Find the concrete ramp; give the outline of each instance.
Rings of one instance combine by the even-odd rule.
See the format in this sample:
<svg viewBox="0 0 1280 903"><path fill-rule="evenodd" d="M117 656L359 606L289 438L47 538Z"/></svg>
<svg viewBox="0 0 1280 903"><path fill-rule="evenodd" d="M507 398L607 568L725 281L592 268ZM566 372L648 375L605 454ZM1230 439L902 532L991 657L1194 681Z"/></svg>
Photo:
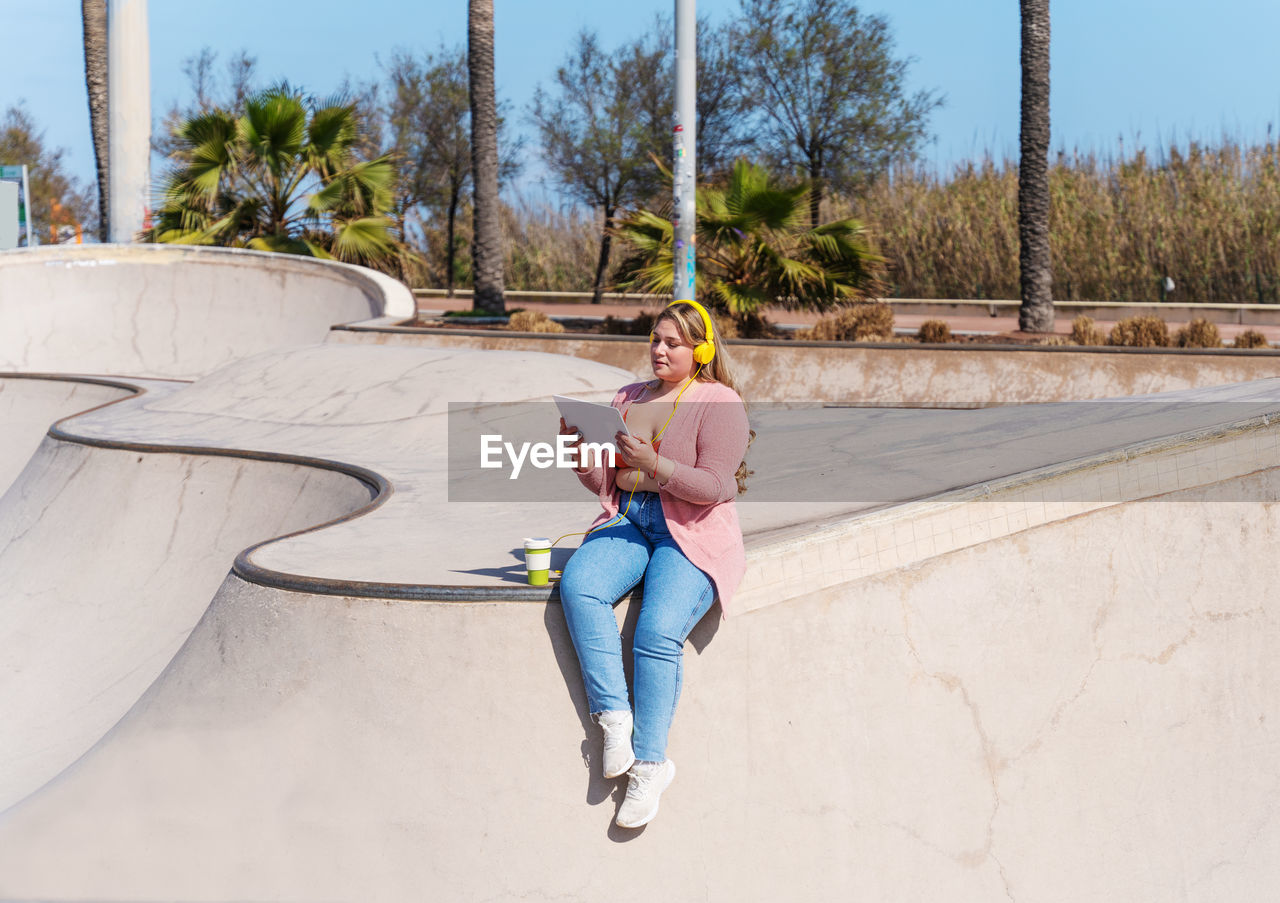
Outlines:
<svg viewBox="0 0 1280 903"><path fill-rule="evenodd" d="M655 822L639 833L612 828L620 786L598 777L599 739L588 723L577 668L558 607L527 603L419 603L283 593L230 578L174 663L103 743L42 794L0 819L0 893L17 898L98 899L598 900L607 885L610 899L1059 901L1168 899L1264 901L1280 878L1280 789L1274 776L1280 703L1280 630L1273 602L1280 509L1255 500L1280 492L1275 470L1211 487L1134 502L1017 532L697 629L687 652L685 690L670 746L680 771Z"/></svg>
<svg viewBox="0 0 1280 903"><path fill-rule="evenodd" d="M123 383L78 379L0 374L0 460L0 496L25 465L50 427L58 420L132 395L137 390Z"/></svg>
<svg viewBox="0 0 1280 903"><path fill-rule="evenodd" d="M347 475L305 467L206 455L161 454L92 447L48 438L0 503L0 662L0 723L0 809L41 787L97 742L125 713L168 664L204 612L238 552L252 543L339 517L369 503L370 487Z"/></svg>
<svg viewBox="0 0 1280 903"><path fill-rule="evenodd" d="M411 293L400 283L365 268L306 258L233 249L160 245L63 245L0 253L0 370L193 378L253 352L322 340L333 324L384 318L391 322L412 317L416 309Z"/></svg>

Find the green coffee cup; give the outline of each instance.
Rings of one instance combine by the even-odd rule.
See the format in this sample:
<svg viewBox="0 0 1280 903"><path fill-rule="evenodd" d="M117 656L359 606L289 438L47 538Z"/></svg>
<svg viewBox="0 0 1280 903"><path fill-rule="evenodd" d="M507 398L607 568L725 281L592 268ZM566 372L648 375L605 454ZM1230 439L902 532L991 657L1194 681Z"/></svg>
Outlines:
<svg viewBox="0 0 1280 903"><path fill-rule="evenodd" d="M527 583L534 586L548 585L549 580L550 564L551 556L550 552L551 544L549 539L541 538L525 538L524 543Z"/></svg>

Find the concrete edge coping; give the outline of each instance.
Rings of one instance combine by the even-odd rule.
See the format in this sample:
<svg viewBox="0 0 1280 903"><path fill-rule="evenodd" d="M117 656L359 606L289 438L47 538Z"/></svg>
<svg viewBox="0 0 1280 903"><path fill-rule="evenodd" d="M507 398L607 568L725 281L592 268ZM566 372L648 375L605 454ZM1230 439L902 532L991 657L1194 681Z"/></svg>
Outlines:
<svg viewBox="0 0 1280 903"><path fill-rule="evenodd" d="M1280 422L1280 409L1274 414L1259 415L1229 423L1142 441L1110 451L1098 453L943 492L935 495L888 504L869 511L856 513L818 528L784 527L771 531L770 536L776 537L748 547L748 552L785 551L843 534L851 527L876 526L925 514L932 514L971 502L995 501L1022 489L1115 464L1125 463L1175 450L1183 446L1230 439L1267 428ZM1107 506L1141 500L1133 498L1104 504ZM1158 491L1142 498L1154 498L1168 493ZM781 535L802 531L805 535Z"/></svg>
<svg viewBox="0 0 1280 903"><path fill-rule="evenodd" d="M145 394L146 388L125 381L121 378L105 376L58 373L26 372L10 372L0 371L0 380L19 379L38 381L70 382L109 387L128 391L133 395ZM111 402L81 411L72 416L78 416L124 399L118 399ZM190 380L171 380L188 382Z"/></svg>
<svg viewBox="0 0 1280 903"><path fill-rule="evenodd" d="M759 339L728 338L721 340L730 345L794 348L827 348L900 350L913 353L922 351L971 352L1032 352L1102 354L1246 356L1279 356L1280 348L1273 347L1254 349L1099 346L1011 344L973 342L959 343L840 342L791 339ZM429 327L416 327L401 325L374 325L373 321L334 325L330 331L339 331L462 337L533 339L547 341L567 341L644 342L644 336L613 335L586 333L545 333Z"/></svg>
<svg viewBox="0 0 1280 903"><path fill-rule="evenodd" d="M284 262L303 271L309 270L331 273L359 286L369 300L377 303L388 317L402 319L416 317L416 301L412 290L399 280L373 269L337 260L221 246L140 242L136 243L96 243L80 245L44 245L5 252L5 260L16 263L45 258L44 266L112 266L130 262L129 256L145 260L144 255L154 255L155 259L145 262L158 264L203 263L218 265L241 260L279 263Z"/></svg>
<svg viewBox="0 0 1280 903"><path fill-rule="evenodd" d="M933 516L972 503L997 502L1035 486L1049 486L1092 471L1167 454L1196 445L1214 445L1266 430L1280 422L1280 411L1224 424L1142 441L1115 450L1094 454L922 498L853 514L815 528L797 526L780 528L746 547L748 564L772 556L798 556L837 541L880 528ZM1136 501L1146 501L1271 469L1273 464L1225 477L1219 476L1170 489L1141 493L1108 501L1086 502L1083 510L1066 512L1001 535L1013 534ZM991 536L921 557L878 568L849 579L832 581L819 587L805 587L792 594L774 595L764 604L747 607L743 613L769 607L815 591L852 583L1001 537Z"/></svg>
<svg viewBox="0 0 1280 903"><path fill-rule="evenodd" d="M1074 309L1087 308L1149 308L1153 311L1174 308L1188 308L1192 310L1261 311L1280 311L1280 304L1185 301L1181 300L1160 302L1125 301L1053 300L1054 306ZM975 309L1000 308L1020 309L1020 299L928 298L903 298L889 297L874 300L891 305L971 307ZM503 292L506 297L526 299L548 298L567 303L580 302L586 304L594 297L591 291L507 290ZM630 302L669 301L671 295L613 292L601 293L602 301ZM411 288L414 298L448 298L447 288ZM473 298L473 289L455 288L454 298Z"/></svg>

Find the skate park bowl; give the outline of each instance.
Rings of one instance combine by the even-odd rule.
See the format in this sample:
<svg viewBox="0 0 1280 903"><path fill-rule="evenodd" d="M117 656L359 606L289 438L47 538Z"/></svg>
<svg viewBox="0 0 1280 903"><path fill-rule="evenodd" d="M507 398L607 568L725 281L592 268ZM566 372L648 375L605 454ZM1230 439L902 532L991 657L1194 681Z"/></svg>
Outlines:
<svg viewBox="0 0 1280 903"><path fill-rule="evenodd" d="M302 281L292 258L237 254L235 281L203 295L192 318L172 293L209 266L189 249L98 249L93 266L50 266L46 288L15 301L8 266L33 271L29 252L0 254L0 360L0 626L0 900L645 900L1266 900L1280 878L1280 754L1276 544L1280 537L1280 380L1234 379L1211 356L1199 383L1185 355L1128 397L1085 388L1109 359L1055 352L1061 395L1015 405L1017 359L966 364L976 408L858 406L856 366L888 373L869 348L825 364L841 397L751 396L753 475L739 501L749 567L727 621L716 606L691 635L669 752L679 769L654 822L638 832L612 827L623 784L599 776L600 742L555 592L523 584L520 538L584 530L598 506L569 475L559 500L457 499L449 427L557 393L606 400L644 361L565 353L567 339L489 350L465 337L416 345L387 328L396 306L363 293L374 278L312 260ZM91 354L24 307L63 305L102 315ZM97 284L134 252L175 256L165 277ZM308 307L322 284L354 285L354 299ZM639 589L618 606L625 638L643 599ZM268 305L280 313L273 330L240 331ZM1167 358L1148 354L1135 369L1160 370ZM558 567L579 538L556 547ZM1047 365L1023 353L1027 373Z"/></svg>
<svg viewBox="0 0 1280 903"><path fill-rule="evenodd" d="M322 341L332 324L385 318L391 322L414 315L413 297L402 284L367 269L308 258L278 256L240 249L154 245L66 245L7 252L0 270L0 370L192 378L252 352L303 341Z"/></svg>

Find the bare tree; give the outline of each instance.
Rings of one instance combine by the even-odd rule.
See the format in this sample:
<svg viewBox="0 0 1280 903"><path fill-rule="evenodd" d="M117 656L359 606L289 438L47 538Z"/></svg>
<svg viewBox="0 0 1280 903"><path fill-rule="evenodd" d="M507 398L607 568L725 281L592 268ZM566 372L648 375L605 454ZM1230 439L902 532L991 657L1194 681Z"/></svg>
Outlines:
<svg viewBox="0 0 1280 903"><path fill-rule="evenodd" d="M474 308L499 315L505 311L502 239L498 182L499 161L498 148L498 113L494 80L494 21L493 0L469 0L468 61L470 94L474 196L472 253L474 277Z"/></svg>
<svg viewBox="0 0 1280 903"><path fill-rule="evenodd" d="M1050 60L1050 23L1049 0L1021 0L1021 108L1019 186L1019 218L1021 303L1018 328L1027 332L1053 332L1054 320L1049 233L1050 198L1048 181Z"/></svg>
<svg viewBox="0 0 1280 903"><path fill-rule="evenodd" d="M713 26L701 17L698 22L696 56L698 89L696 101L697 133L697 147L696 160L699 182L726 176L735 159L747 152L750 143L745 139L748 110L753 106L748 103L738 56L734 48L734 32L729 25ZM669 83L674 87L674 75Z"/></svg>
<svg viewBox="0 0 1280 903"><path fill-rule="evenodd" d="M67 171L64 162L65 149L46 146L44 135L25 108L21 105L9 107L0 118L0 165L28 164L31 196L27 202L33 232L41 237L41 241L61 241L77 225L92 226L96 223L99 211L95 209L89 190Z"/></svg>
<svg viewBox="0 0 1280 903"><path fill-rule="evenodd" d="M742 0L737 46L745 77L744 86L756 103L760 148L775 166L799 170L810 182L810 221L818 224L820 203L828 189L858 190L873 175L883 172L895 158L911 154L926 137L927 116L943 101L927 90L908 95L905 83L909 59L895 58L888 22L882 15L862 16L853 0Z"/></svg>
<svg viewBox="0 0 1280 903"><path fill-rule="evenodd" d="M108 128L108 89L107 0L82 0L82 19L86 85L97 174L98 200L99 240L106 242L108 233L109 171Z"/></svg>
<svg viewBox="0 0 1280 903"><path fill-rule="evenodd" d="M665 158L670 152L671 88L666 74L667 54L662 44L642 38L609 54L602 51L594 33L583 31L565 64L557 70L553 95L540 87L535 93L531 117L537 127L545 163L554 177L574 198L603 212L603 231L593 283L593 302L598 303L603 292L618 207L654 192L660 183L660 172L649 155Z"/></svg>
<svg viewBox="0 0 1280 903"><path fill-rule="evenodd" d="M246 98L257 90L255 84L257 60L242 49L226 60L224 77L220 78L215 68L219 55L205 45L198 53L183 60L182 69L187 78L191 92L191 99L185 104L174 103L164 115L162 126L152 135L152 149L176 163L175 154L188 145L176 133L183 123L197 116L219 110L237 115L243 112Z"/></svg>
<svg viewBox="0 0 1280 903"><path fill-rule="evenodd" d="M467 59L465 48L445 48L417 57L407 52L396 52L387 67L389 94L386 115L399 170L395 205L402 241L408 241L407 219L410 212L422 207L445 217L444 265L447 296L454 296L458 244L457 220L472 182L472 158ZM499 185L518 171L519 161L515 158L523 143L506 135L503 104L499 103Z"/></svg>
<svg viewBox="0 0 1280 903"><path fill-rule="evenodd" d="M713 26L707 18L699 18L697 25L697 95L696 99L697 147L696 159L698 182L726 177L735 159L749 151L750 143L745 139L746 121L753 104L748 103L739 60L734 48L735 33L730 25ZM675 76L674 23L670 15L655 16L649 43L639 42L628 45L632 58L645 61L640 64L645 71L654 73L654 82L642 91L640 101L651 108L646 111L645 120L652 123L653 140L662 144L658 157L669 162L672 150L669 126L673 121Z"/></svg>

